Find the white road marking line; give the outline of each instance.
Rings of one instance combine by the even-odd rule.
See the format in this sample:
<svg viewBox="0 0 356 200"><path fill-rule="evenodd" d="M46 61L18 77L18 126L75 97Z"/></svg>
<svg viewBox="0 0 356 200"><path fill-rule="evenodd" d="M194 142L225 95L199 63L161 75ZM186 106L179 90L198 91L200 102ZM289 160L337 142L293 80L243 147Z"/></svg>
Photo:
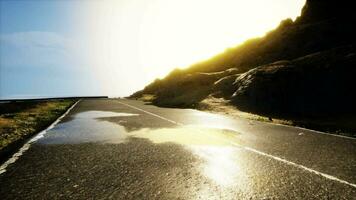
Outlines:
<svg viewBox="0 0 356 200"><path fill-rule="evenodd" d="M281 126L290 128L294 128L302 130L308 131L308 133L318 134L322 134L328 136L334 137L338 137L348 139L356 140L356 138L351 137L342 135L333 134L320 131L310 129L301 127L288 125L284 124L280 124L271 122L259 122L262 123L268 124Z"/></svg>
<svg viewBox="0 0 356 200"><path fill-rule="evenodd" d="M125 105L129 107L140 111L151 115L164 120L172 123L178 125L184 125L184 124L174 121L158 115L148 111L144 110L128 104L124 103L118 101L118 103Z"/></svg>
<svg viewBox="0 0 356 200"><path fill-rule="evenodd" d="M257 154L265 156L273 159L284 163L307 171L313 173L331 180L339 182L350 186L356 188L356 184L348 182L344 180L338 178L334 176L323 173L312 169L299 164L295 163L273 155L265 153L249 147L243 146L237 144L231 143L235 146L241 147L248 151L253 152Z"/></svg>
<svg viewBox="0 0 356 200"><path fill-rule="evenodd" d="M290 165L309 172L337 182L345 184L352 187L356 188L356 184L340 179L334 176L323 173L307 167L303 165L298 164L270 154L265 153L255 149L245 146L244 146L231 142L232 145L235 146L242 148L246 150L260 155L265 156L286 164ZM185 125L167 118L163 117L151 112L144 110L128 104L120 102L117 103L119 103L151 115L167 121L177 125Z"/></svg>
<svg viewBox="0 0 356 200"><path fill-rule="evenodd" d="M80 102L80 100L79 100L73 104L69 109L54 122L48 127L44 130L35 135L21 147L17 153L13 154L11 158L10 158L4 163L0 166L0 174L6 172L6 168L11 164L15 162L19 159L20 156L30 148L31 144L35 142L44 136L44 134L45 134L57 124Z"/></svg>

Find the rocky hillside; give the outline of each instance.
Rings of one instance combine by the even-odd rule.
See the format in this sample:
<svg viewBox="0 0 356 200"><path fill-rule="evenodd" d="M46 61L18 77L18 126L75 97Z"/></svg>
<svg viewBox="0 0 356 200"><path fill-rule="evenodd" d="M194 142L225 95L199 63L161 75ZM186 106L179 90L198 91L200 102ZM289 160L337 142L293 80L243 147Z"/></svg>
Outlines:
<svg viewBox="0 0 356 200"><path fill-rule="evenodd" d="M289 19L283 20L277 28L271 31L263 37L249 40L243 44L228 50L208 60L195 64L184 70L176 69L163 79L158 79L130 97L139 98L150 94L152 103L160 106L177 107L194 107L210 95L224 98L240 109L257 113L272 113L286 115L311 116L327 115L338 113L355 113L356 101L353 92L353 77L355 73L355 39L356 32L354 27L356 20L351 1L342 0L338 1L332 0L307 0L300 17L293 21Z"/></svg>
<svg viewBox="0 0 356 200"><path fill-rule="evenodd" d="M243 110L262 113L287 113L291 115L303 115L316 116L343 113L355 113L355 105L356 99L352 91L352 85L356 71L356 53L354 46L346 46L312 54L292 60L280 61L258 67L240 75L234 81L225 84L231 85L238 90L225 92L225 95L230 97L233 103L238 106Z"/></svg>

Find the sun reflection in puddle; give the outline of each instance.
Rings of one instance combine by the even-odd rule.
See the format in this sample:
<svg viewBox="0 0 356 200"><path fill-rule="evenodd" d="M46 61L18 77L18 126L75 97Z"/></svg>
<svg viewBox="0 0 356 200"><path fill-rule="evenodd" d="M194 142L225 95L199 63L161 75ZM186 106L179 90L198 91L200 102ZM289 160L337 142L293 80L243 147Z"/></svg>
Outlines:
<svg viewBox="0 0 356 200"><path fill-rule="evenodd" d="M122 113L106 111L98 111L92 110L94 111L88 111L79 113L74 116L74 119L96 119L100 118L117 117L123 117L132 116L136 116L139 114L126 113Z"/></svg>
<svg viewBox="0 0 356 200"><path fill-rule="evenodd" d="M222 129L236 131L233 127L233 122L232 120L222 115L204 112L198 111L193 114L196 117L192 118L196 120L195 122L197 125L209 128Z"/></svg>
<svg viewBox="0 0 356 200"><path fill-rule="evenodd" d="M72 120L64 123L59 124L53 129L42 139L41 143L49 144L66 143L99 142L118 143L125 142L128 137L144 138L156 143L164 143L169 142L184 145L182 146L203 160L202 165L198 167L204 175L218 185L225 188L230 188L230 186L237 186L241 188L246 186L240 184L246 183L244 174L240 167L240 161L236 154L237 146L232 144L240 144L239 133L227 128L226 124L216 122L224 121L217 116L207 115L205 119L210 119L210 123L202 125L179 126L172 128L161 128L155 129L149 128L145 128L133 131L127 131L124 126L100 119L112 117L122 117L137 116L137 114L108 112L100 111L88 111L76 114ZM219 128L209 126L209 124L220 124Z"/></svg>
<svg viewBox="0 0 356 200"><path fill-rule="evenodd" d="M212 128L197 126L181 126L183 127L156 129L143 129L129 133L133 137L145 138L150 140L155 143L162 143L169 142L181 144L204 161L201 167L202 173L218 185L224 187L237 186L240 188L245 186L239 184L243 183L243 179L246 183L245 175L240 168L238 156L236 158L236 152L239 148L231 143L237 144L241 143L238 138L239 133L229 130ZM239 178L240 182L235 181Z"/></svg>
<svg viewBox="0 0 356 200"><path fill-rule="evenodd" d="M203 171L205 175L214 181L218 184L222 186L229 186L233 184L236 177L240 170L238 165L235 162L232 155L233 155L234 149L233 147L223 147L205 146L200 147L192 147L193 152L205 160L206 162L203 167Z"/></svg>
<svg viewBox="0 0 356 200"><path fill-rule="evenodd" d="M205 127L195 126L183 126L179 127L173 128L149 129L141 129L137 131L130 132L129 135L134 137L145 138L150 140L155 143L171 142L184 145L202 145L223 146L230 145L232 141L236 140L236 136L238 133L230 130L209 128Z"/></svg>

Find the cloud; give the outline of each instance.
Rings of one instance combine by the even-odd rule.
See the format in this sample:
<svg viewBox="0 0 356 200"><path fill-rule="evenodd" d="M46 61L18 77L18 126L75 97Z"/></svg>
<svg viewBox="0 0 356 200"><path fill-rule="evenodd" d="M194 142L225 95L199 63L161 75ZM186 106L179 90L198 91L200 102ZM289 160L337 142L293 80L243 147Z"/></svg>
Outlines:
<svg viewBox="0 0 356 200"><path fill-rule="evenodd" d="M82 44L86 44L84 40L80 38L73 39L54 32L48 32L31 31L27 32L19 32L8 34L0 34L0 98L9 97L12 95L18 95L25 97L26 94L44 96L68 96L78 94L99 94L99 88L96 83L92 69L86 60L85 54L82 52L87 49Z"/></svg>
<svg viewBox="0 0 356 200"><path fill-rule="evenodd" d="M28 31L30 32L19 32L8 34L4 34L0 36L1 42L5 42L21 47L21 46L32 47L30 46L41 48L65 48L65 46L69 41L64 37L59 34L52 32Z"/></svg>
<svg viewBox="0 0 356 200"><path fill-rule="evenodd" d="M57 33L53 32L30 31L26 32L17 32L8 34L4 34L0 35L0 44L1 42L0 53L1 59L0 61L1 67L14 67L18 66L41 67L48 67L62 65L74 65L76 59L75 50L75 45L73 45L73 41Z"/></svg>

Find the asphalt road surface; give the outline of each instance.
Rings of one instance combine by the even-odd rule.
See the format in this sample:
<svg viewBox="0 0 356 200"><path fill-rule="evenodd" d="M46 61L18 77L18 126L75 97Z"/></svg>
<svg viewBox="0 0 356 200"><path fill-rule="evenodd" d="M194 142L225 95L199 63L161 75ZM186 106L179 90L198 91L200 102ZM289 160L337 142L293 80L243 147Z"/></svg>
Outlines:
<svg viewBox="0 0 356 200"><path fill-rule="evenodd" d="M8 162L0 167L0 199L183 199L356 199L356 139L334 136L308 130L241 119L231 119L226 117L188 109L176 109L160 108L138 101L118 99L94 99L80 101L61 121L52 128L36 137Z"/></svg>

